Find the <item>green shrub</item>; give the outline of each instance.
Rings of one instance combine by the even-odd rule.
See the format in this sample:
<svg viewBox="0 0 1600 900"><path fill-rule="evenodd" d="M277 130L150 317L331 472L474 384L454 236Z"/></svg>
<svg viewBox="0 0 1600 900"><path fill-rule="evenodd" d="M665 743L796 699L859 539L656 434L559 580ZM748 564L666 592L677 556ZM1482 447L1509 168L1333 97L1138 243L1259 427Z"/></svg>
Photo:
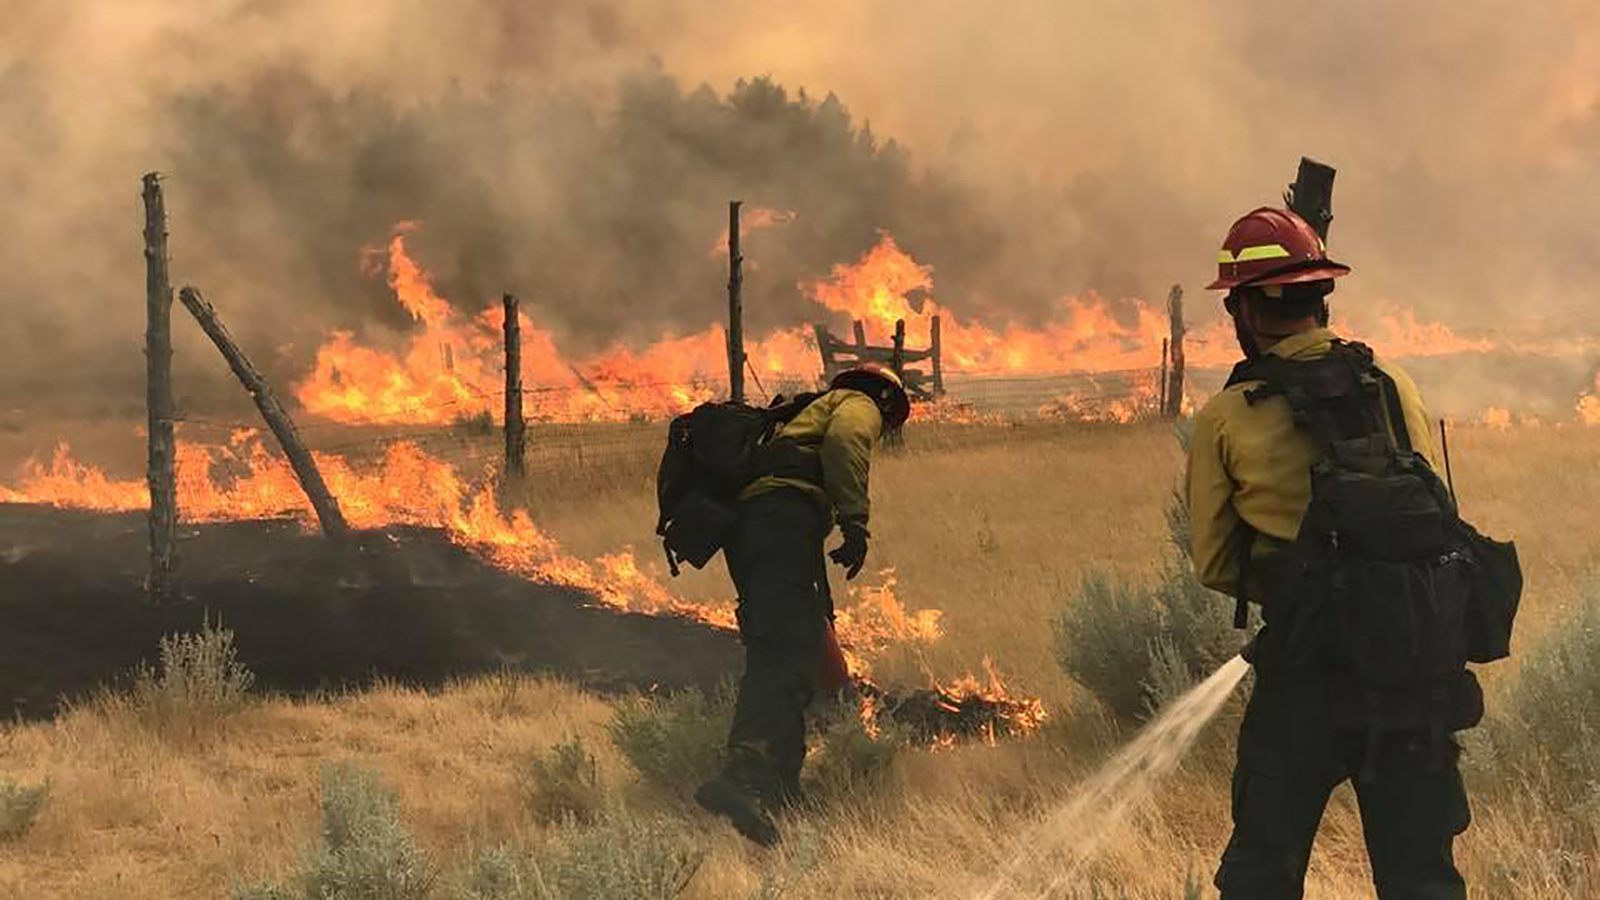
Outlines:
<svg viewBox="0 0 1600 900"><path fill-rule="evenodd" d="M233 900L427 900L435 878L430 864L400 820L395 800L374 771L350 764L325 764L321 772L322 808L321 844L303 859L288 884L249 883L233 890Z"/></svg>
<svg viewBox="0 0 1600 900"><path fill-rule="evenodd" d="M1600 724L1600 595L1600 588L1593 588L1578 601L1566 621L1552 626L1539 642L1525 652L1515 680L1492 708L1485 735L1497 762L1549 780L1563 794L1560 805L1577 817L1591 821L1600 811Z"/></svg>
<svg viewBox="0 0 1600 900"><path fill-rule="evenodd" d="M49 791L48 783L31 786L26 786L8 781L0 781L0 840L12 840L22 837L34 824L48 797Z"/></svg>
<svg viewBox="0 0 1600 900"><path fill-rule="evenodd" d="M669 900L679 896L700 865L705 854L686 837L684 824L667 820L619 818L567 831L532 854L498 846L481 851L456 879L451 900Z"/></svg>
<svg viewBox="0 0 1600 900"><path fill-rule="evenodd" d="M599 779L596 761L579 740L575 738L568 742L555 745L547 751L533 755L518 774L524 797L537 817L546 824L570 820L587 824L595 821L603 809L605 798Z"/></svg>
<svg viewBox="0 0 1600 900"><path fill-rule="evenodd" d="M680 793L691 791L700 783L714 776L720 767L733 712L733 696L730 686L726 686L712 698L692 689L663 696L638 697L620 704L608 726L611 739L646 781Z"/></svg>
<svg viewBox="0 0 1600 900"><path fill-rule="evenodd" d="M840 798L859 797L861 792L878 787L887 779L895 761L907 745L905 734L891 724L881 725L874 731L869 730L856 709L850 709L830 723L823 731L810 768L818 792L824 798Z"/></svg>
<svg viewBox="0 0 1600 900"><path fill-rule="evenodd" d="M559 900L558 895L546 885L532 859L504 845L485 848L478 852L466 869L457 877L454 889L451 893L452 900Z"/></svg>
<svg viewBox="0 0 1600 900"><path fill-rule="evenodd" d="M1168 509L1169 536L1174 546L1154 583L1128 582L1095 572L1088 573L1075 597L1052 621L1056 659L1065 671L1100 700L1118 722L1126 724L1144 721L1152 712L1205 678L1239 652L1245 636L1231 627L1232 599L1201 585L1187 553L1188 516L1181 496L1175 495Z"/></svg>
<svg viewBox="0 0 1600 900"><path fill-rule="evenodd" d="M555 887L559 900L669 900L678 896L699 868L705 854L686 837L684 823L658 819L639 819L617 818L593 828L580 829L565 839L554 858L543 866L546 883Z"/></svg>
<svg viewBox="0 0 1600 900"><path fill-rule="evenodd" d="M186 727L191 733L207 725L214 724L245 705L255 677L237 658L233 632L206 621L198 633L169 635L160 640L159 667L139 666L129 698L132 708L141 720L156 728Z"/></svg>

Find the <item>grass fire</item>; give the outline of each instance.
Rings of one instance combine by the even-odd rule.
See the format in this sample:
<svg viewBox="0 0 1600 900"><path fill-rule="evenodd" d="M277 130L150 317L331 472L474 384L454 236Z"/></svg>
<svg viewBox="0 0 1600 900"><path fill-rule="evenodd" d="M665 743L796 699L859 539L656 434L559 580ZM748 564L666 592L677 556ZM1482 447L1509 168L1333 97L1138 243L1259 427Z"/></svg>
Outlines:
<svg viewBox="0 0 1600 900"><path fill-rule="evenodd" d="M372 4L142 1L125 9L21 0L0 40L0 177L18 214L0 263L0 899L75 897L393 900L1362 897L1561 899L1600 896L1600 581L1591 509L1600 497L1600 329L1585 298L1600 116L1600 22L1574 1L1506 17L1353 5L1290 28L1218 4L813 3L774 24L760 10L614 0Z"/></svg>

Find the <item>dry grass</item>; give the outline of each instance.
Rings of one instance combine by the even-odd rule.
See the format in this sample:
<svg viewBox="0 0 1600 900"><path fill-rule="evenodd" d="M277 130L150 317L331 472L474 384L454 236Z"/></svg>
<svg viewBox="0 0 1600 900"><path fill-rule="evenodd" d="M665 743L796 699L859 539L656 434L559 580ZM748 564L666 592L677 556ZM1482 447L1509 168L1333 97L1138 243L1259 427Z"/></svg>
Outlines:
<svg viewBox="0 0 1600 900"><path fill-rule="evenodd" d="M789 822L790 840L775 854L754 850L674 797L646 789L606 736L609 704L561 685L507 675L432 694L390 688L313 703L265 700L240 710L209 740L175 740L89 707L50 723L0 730L0 781L51 786L48 800L29 832L0 846L0 900L55 897L221 897L236 879L280 877L315 836L321 763L350 759L378 770L398 795L406 822L430 857L446 871L458 869L487 845L536 849L580 825L547 823L519 789L520 767L532 755L577 738L592 753L601 788L626 812L674 817L706 855L683 897L892 898L973 896L1031 818L1070 790L1094 763L1082 694L1053 661L1049 623L1091 567L1133 577L1152 573L1167 540L1162 508L1182 464L1167 428L1143 427L912 431L909 450L875 467L874 566L895 568L899 594L911 607L944 609L946 637L930 646L895 650L878 667L882 680L906 682L976 670L989 654L1019 689L1044 697L1058 721L1035 739L1001 746L903 752L875 787ZM1507 431L1463 427L1451 436L1457 486L1468 514L1490 531L1517 538L1529 579L1518 648L1526 652L1578 598L1600 555L1589 518L1600 496L1600 429L1520 427ZM1579 827L1520 783L1477 777L1476 823L1459 847L1476 895L1542 900L1571 897L1575 870L1593 875L1600 850L1593 827ZM1227 831L1226 752L1197 758L1117 833L1091 873L1131 897L1180 898L1186 875L1208 879ZM536 518L576 552L590 554L635 544L645 565L660 570L651 548L650 452L641 448L630 463L541 483L528 499ZM1371 896L1351 797L1338 794L1319 843L1307 896L1339 899ZM730 591L718 564L677 584L689 596L725 603ZM1492 696L1516 679L1515 661L1487 673Z"/></svg>

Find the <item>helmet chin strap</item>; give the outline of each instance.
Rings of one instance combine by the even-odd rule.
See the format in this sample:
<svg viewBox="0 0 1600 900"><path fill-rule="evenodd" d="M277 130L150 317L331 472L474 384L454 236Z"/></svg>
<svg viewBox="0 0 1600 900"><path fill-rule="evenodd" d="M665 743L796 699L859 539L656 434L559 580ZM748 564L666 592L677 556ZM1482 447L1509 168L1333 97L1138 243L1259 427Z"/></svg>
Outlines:
<svg viewBox="0 0 1600 900"><path fill-rule="evenodd" d="M1224 299L1224 305L1232 320L1238 344L1247 359L1253 359L1260 355L1260 350L1256 342L1254 333L1246 324L1243 319L1243 297L1238 290L1234 289L1229 292Z"/></svg>

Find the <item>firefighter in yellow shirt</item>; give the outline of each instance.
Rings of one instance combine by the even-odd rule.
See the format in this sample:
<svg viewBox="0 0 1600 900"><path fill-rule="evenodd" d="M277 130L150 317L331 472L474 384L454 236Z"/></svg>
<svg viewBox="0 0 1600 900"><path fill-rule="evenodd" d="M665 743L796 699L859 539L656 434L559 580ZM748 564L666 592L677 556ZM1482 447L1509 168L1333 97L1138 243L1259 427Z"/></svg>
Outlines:
<svg viewBox="0 0 1600 900"><path fill-rule="evenodd" d="M1266 586L1272 559L1296 541L1312 498L1312 466L1325 458L1323 448L1296 418L1297 407L1287 395L1268 395L1247 373L1286 369L1278 360L1302 363L1357 350L1327 329L1326 297L1349 268L1328 259L1321 239L1309 224L1289 211L1262 208L1236 221L1225 240L1215 289L1223 290L1246 360L1224 391L1211 399L1196 417L1186 478L1193 561L1203 584L1238 598L1241 628L1245 601L1259 602L1266 625L1245 654L1256 665L1254 688L1241 730L1233 789L1234 830L1215 879L1223 900L1292 900L1300 898L1312 844L1330 792L1342 781L1354 779L1377 893L1382 900L1465 900L1465 886L1452 858L1452 841L1471 821L1454 744L1441 739L1439 752L1430 753L1425 727L1385 729L1343 719L1349 676L1327 650L1315 650L1308 664L1277 664L1300 625L1294 596L1282 597ZM1438 459L1427 414L1414 383L1399 368L1383 363L1371 372L1388 404L1381 420L1430 465ZM1481 692L1464 666L1447 699L1449 720L1437 732L1469 727L1482 715Z"/></svg>
<svg viewBox="0 0 1600 900"><path fill-rule="evenodd" d="M837 523L844 542L827 556L854 578L863 567L868 551L870 506L868 484L871 450L884 431L899 428L909 415L909 399L899 378L889 369L867 364L839 375L825 392L784 425L771 446L776 471L753 482L741 495L737 523L723 550L738 596L737 619L746 655L722 774L698 788L695 798L702 807L726 818L747 838L767 846L778 840L771 812L798 796L799 778L806 750L804 713L817 689L824 643L829 637L831 609L823 544Z"/></svg>

